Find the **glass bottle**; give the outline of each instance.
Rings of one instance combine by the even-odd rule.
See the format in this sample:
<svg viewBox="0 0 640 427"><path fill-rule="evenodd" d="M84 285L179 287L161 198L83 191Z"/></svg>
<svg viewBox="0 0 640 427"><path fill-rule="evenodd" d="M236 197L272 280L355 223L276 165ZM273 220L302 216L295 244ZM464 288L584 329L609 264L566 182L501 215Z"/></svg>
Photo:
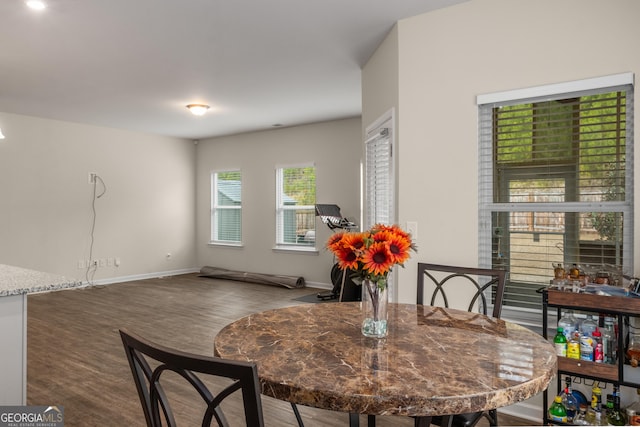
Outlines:
<svg viewBox="0 0 640 427"><path fill-rule="evenodd" d="M580 404L578 413L577 413L573 419L572 423L575 425L589 425L589 424L586 420L587 405L585 404Z"/></svg>
<svg viewBox="0 0 640 427"><path fill-rule="evenodd" d="M567 310L564 314L558 321L558 327L562 327L566 338L567 338L567 342L569 341L578 327L578 321L574 316L572 310Z"/></svg>
<svg viewBox="0 0 640 427"><path fill-rule="evenodd" d="M636 401L630 405L626 408L627 418L628 424L634 426L640 426L640 401ZM640 397L640 389L636 389L636 394Z"/></svg>
<svg viewBox="0 0 640 427"><path fill-rule="evenodd" d="M556 335L554 337L554 345L556 352L556 356L567 357L567 340L563 332L563 328L558 326Z"/></svg>
<svg viewBox="0 0 640 427"><path fill-rule="evenodd" d="M579 279L580 271L577 265L578 264L573 264L570 269L569 272L570 278L573 279Z"/></svg>
<svg viewBox="0 0 640 427"><path fill-rule="evenodd" d="M640 363L640 334L633 332L635 333L630 333L629 339L629 343L627 349L626 354L629 359L630 366L637 367Z"/></svg>
<svg viewBox="0 0 640 427"><path fill-rule="evenodd" d="M613 388L613 405L612 409L607 411L607 421L609 425L617 426L621 426L626 424L626 420L624 415L620 409L620 399L618 387L614 385Z"/></svg>
<svg viewBox="0 0 640 427"><path fill-rule="evenodd" d="M562 403L562 399L560 395L559 395L554 398L553 403L549 409L549 419L554 422L558 422L567 423L567 415L565 407Z"/></svg>
<svg viewBox="0 0 640 427"><path fill-rule="evenodd" d="M611 364L616 364L617 345L617 341L615 333L615 318L608 316L604 318L604 327L601 331L602 337L602 342L604 358L604 363Z"/></svg>
<svg viewBox="0 0 640 427"><path fill-rule="evenodd" d="M572 394L571 382L572 380L570 376L565 377L565 386L564 390L561 395L562 401L566 411L568 422L572 422L573 419L576 414L578 407L578 403L576 397Z"/></svg>
<svg viewBox="0 0 640 427"><path fill-rule="evenodd" d="M565 279L565 274L566 276L565 270L562 264L558 263L559 264L552 264L554 268L554 279L558 280L562 280Z"/></svg>

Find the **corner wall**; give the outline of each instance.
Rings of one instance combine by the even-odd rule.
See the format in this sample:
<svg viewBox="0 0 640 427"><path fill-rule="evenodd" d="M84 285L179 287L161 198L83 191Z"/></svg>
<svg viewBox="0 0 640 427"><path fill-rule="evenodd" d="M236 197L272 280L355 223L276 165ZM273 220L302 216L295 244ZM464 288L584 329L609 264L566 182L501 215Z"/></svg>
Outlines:
<svg viewBox="0 0 640 427"><path fill-rule="evenodd" d="M92 277L94 281L126 280L127 277L193 269L195 257L195 193L194 144L186 140L12 114L0 113L0 121L6 139L0 141L0 263L49 272L85 281L87 270L78 268L80 260L88 259L93 221L93 185L89 184L89 173L96 173L105 181L106 193L95 202L96 218L93 236L93 258L98 259L120 258L120 266L108 265L99 268ZM102 185L97 183L97 195L103 191Z"/></svg>

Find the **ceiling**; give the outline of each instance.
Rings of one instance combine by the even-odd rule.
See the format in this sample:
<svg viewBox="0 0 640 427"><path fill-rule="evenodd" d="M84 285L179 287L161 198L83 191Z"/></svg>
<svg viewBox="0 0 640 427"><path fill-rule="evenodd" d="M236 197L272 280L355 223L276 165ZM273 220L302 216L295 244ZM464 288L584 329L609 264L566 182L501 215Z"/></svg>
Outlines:
<svg viewBox="0 0 640 427"><path fill-rule="evenodd" d="M192 139L232 134L356 116L361 115L361 68L398 20L464 1L460 0L93 0L46 0L47 8L39 12L27 8L23 0L1 0L0 5L0 111ZM212 106L205 116L193 117L185 107L188 103L204 103Z"/></svg>

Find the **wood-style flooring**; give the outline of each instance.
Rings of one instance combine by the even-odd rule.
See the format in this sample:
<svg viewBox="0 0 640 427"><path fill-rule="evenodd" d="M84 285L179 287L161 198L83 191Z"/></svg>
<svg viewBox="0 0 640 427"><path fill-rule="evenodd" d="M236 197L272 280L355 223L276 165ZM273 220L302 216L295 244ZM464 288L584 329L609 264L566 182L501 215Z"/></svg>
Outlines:
<svg viewBox="0 0 640 427"><path fill-rule="evenodd" d="M311 288L289 289L266 285L202 278L195 274L143 280L81 289L29 295L27 307L28 317L28 405L58 405L64 407L65 427L99 427L145 426L144 417L118 333L119 328L126 327L151 340L190 352L212 355L214 336L227 324L252 313L269 309L305 303L295 299L317 293L321 290ZM262 396L266 427L297 426L295 418L288 403ZM306 407L300 407L306 427L327 426L344 427L348 425L348 415ZM378 417L377 426L413 426L412 420L400 417ZM501 425L531 425L528 421L502 416ZM242 425L236 417L232 413L229 417L233 425ZM366 418L361 416L361 425L366 426ZM186 426L195 425L188 420Z"/></svg>

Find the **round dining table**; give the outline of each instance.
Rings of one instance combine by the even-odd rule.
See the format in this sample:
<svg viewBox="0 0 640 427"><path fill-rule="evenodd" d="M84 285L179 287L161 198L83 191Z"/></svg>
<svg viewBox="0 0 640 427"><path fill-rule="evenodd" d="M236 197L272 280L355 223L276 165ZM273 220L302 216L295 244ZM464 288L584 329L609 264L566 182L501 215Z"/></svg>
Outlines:
<svg viewBox="0 0 640 427"><path fill-rule="evenodd" d="M547 388L556 371L557 360L552 344L539 335L517 324L475 313L453 309L411 304L389 303L388 337L380 339L364 337L361 332L360 302L342 302L298 305L252 314L225 326L214 339L214 354L219 357L256 362L263 395L297 404L355 414L425 417L485 411L510 405L529 398Z"/></svg>

